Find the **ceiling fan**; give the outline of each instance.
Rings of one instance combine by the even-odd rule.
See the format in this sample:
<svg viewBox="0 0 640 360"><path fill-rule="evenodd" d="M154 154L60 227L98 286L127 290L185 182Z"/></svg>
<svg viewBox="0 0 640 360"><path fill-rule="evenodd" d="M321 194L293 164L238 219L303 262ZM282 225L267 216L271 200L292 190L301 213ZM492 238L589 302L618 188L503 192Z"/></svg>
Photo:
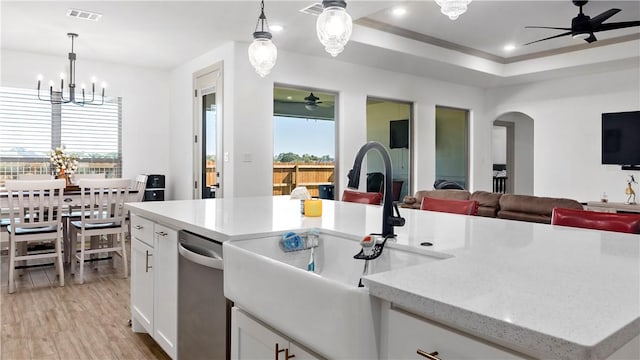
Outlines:
<svg viewBox="0 0 640 360"><path fill-rule="evenodd" d="M295 103L304 104L304 106L307 110L312 111L318 108L318 104L321 104L320 98L316 96L311 92L310 95L306 96L303 101L283 101L281 102Z"/></svg>
<svg viewBox="0 0 640 360"><path fill-rule="evenodd" d="M594 33L598 32L625 28L629 27L640 26L640 21L632 21L612 23L603 23L610 18L622 10L614 8L608 10L592 18L582 12L582 7L589 2L586 0L572 0L573 4L579 7L580 11L578 15L572 19L571 28L554 27L532 26L527 26L524 28L535 28L546 29L565 30L566 32L524 44L527 45L547 40L569 35L576 39L583 39L589 43L597 41Z"/></svg>

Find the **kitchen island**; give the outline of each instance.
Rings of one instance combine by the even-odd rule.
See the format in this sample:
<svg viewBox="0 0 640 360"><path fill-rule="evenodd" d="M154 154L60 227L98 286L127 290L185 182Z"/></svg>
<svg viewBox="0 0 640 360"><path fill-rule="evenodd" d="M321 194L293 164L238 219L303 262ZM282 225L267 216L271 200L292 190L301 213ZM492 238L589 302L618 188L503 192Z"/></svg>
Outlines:
<svg viewBox="0 0 640 360"><path fill-rule="evenodd" d="M563 227L499 219L465 216L408 209L401 209L401 215L406 218L406 226L394 228L398 237L388 247L420 252L442 260L367 276L362 279L370 294L401 310L514 352L520 356L548 358L589 359L606 358L623 348L622 358L640 354L638 342L640 331L640 236L634 235ZM380 232L382 207L323 200L323 217L313 218L300 216L300 202L286 197L260 197L253 198L217 199L138 203L125 205L132 213L175 229L183 229L221 242L279 235L286 231L315 228L328 233L345 234L356 239L366 234ZM321 354L323 349L312 349Z"/></svg>

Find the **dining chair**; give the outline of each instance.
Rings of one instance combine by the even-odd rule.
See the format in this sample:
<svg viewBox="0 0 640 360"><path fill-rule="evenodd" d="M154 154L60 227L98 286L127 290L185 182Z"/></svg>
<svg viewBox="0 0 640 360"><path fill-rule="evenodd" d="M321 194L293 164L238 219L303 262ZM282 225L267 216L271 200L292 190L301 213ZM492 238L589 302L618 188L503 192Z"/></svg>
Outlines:
<svg viewBox="0 0 640 360"><path fill-rule="evenodd" d="M350 190L343 190L342 201L345 202L350 202L368 204L381 205L383 198L383 194L378 192L361 192Z"/></svg>
<svg viewBox="0 0 640 360"><path fill-rule="evenodd" d="M133 190L137 191L136 197L135 198L135 202L140 202L143 200L144 196L144 192L146 188L147 179L148 175L141 174L137 176L135 181L132 187Z"/></svg>
<svg viewBox="0 0 640 360"><path fill-rule="evenodd" d="M49 174L38 174L24 173L22 174L18 174L17 176L17 180L49 180L53 179L53 176Z"/></svg>
<svg viewBox="0 0 640 360"><path fill-rule="evenodd" d="M479 203L475 200L464 200L442 199L428 197L424 196L422 200L420 209L432 211L466 215L477 215Z"/></svg>
<svg viewBox="0 0 640 360"><path fill-rule="evenodd" d="M102 253L116 254L122 257L124 278L128 277L128 269L125 242L125 213L124 204L129 195L130 179L81 179L79 185L81 193L80 220L70 222L71 274L75 274L76 261L79 265L79 276L77 280L81 285L84 281L84 265L87 255ZM93 236L107 236L112 240L104 247L98 241L86 241ZM80 247L78 252L78 243Z"/></svg>
<svg viewBox="0 0 640 360"><path fill-rule="evenodd" d="M551 224L554 225L574 227L601 230L636 234L640 234L640 214L635 214L613 213L582 210L554 207L552 213L552 217Z"/></svg>
<svg viewBox="0 0 640 360"><path fill-rule="evenodd" d="M32 259L56 258L56 268L60 286L64 286L64 277L62 247L62 193L66 184L65 179L55 180L6 180L5 185L7 191L9 210L9 223L7 230L9 237L9 293L15 292L15 278L16 263ZM54 240L54 252L31 254L24 252L18 252L18 245L34 241L40 242L44 240Z"/></svg>

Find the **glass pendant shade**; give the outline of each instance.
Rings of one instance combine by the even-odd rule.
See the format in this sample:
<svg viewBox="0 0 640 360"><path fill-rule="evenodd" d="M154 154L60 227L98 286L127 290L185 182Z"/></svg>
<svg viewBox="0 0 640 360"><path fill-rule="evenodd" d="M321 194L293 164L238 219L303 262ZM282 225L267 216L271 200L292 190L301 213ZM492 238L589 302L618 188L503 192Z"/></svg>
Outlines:
<svg viewBox="0 0 640 360"><path fill-rule="evenodd" d="M249 46L248 51L249 61L257 73L262 77L264 77L269 74L271 70L275 65L277 58L277 49L271 40L272 36L269 30L267 19L264 12L264 0L261 0L261 11L253 36L254 40Z"/></svg>
<svg viewBox="0 0 640 360"><path fill-rule="evenodd" d="M460 15L467 11L467 5L473 0L434 0L441 8L441 12L446 15L452 20L456 20Z"/></svg>
<svg viewBox="0 0 640 360"><path fill-rule="evenodd" d="M263 77L269 74L271 70L275 65L277 58L277 49L270 38L261 38L257 37L250 45L248 51L249 61L259 75Z"/></svg>
<svg viewBox="0 0 640 360"><path fill-rule="evenodd" d="M319 40L324 46L326 51L334 57L342 52L352 33L352 19L345 9L346 3L337 1L324 1L322 4L326 6L322 14L318 17L316 25L317 35ZM329 3L328 6L324 4Z"/></svg>

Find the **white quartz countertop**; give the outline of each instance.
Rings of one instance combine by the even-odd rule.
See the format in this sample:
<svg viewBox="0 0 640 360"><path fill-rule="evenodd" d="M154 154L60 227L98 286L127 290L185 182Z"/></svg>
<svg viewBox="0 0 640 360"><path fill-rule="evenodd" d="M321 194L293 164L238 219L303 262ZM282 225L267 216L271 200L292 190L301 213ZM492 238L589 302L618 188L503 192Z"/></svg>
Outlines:
<svg viewBox="0 0 640 360"><path fill-rule="evenodd" d="M397 239L391 246L417 249L428 252L442 260L365 277L364 282L370 293L431 319L535 357L554 358L605 358L640 333L640 236L627 234L579 229L516 221L439 213L400 208L401 215L406 218L406 226L395 228ZM185 229L219 241L264 236L289 230L314 228L351 235L355 238L381 231L381 207L323 200L323 216L316 218L300 216L300 202L283 197L257 197L251 198L217 199L132 203L126 205L132 212L178 229ZM431 247L420 246L424 242L431 242Z"/></svg>

